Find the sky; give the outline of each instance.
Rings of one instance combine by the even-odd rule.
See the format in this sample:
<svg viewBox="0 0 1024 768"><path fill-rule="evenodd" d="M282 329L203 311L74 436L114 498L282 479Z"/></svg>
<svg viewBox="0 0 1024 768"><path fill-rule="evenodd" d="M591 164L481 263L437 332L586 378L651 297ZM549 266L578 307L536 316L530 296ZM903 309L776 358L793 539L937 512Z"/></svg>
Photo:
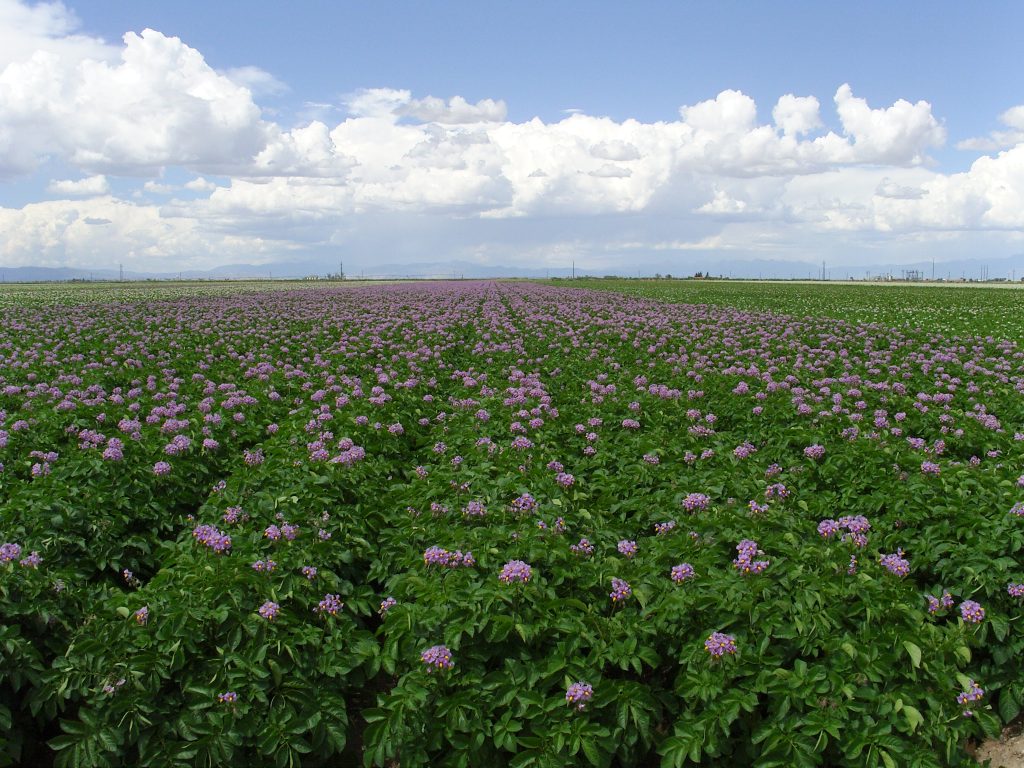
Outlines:
<svg viewBox="0 0 1024 768"><path fill-rule="evenodd" d="M866 2L520 2L513 3L323 0L296 3L123 0L53 3L0 0L0 267L41 266L174 272L245 263L313 269L373 272L375 266L459 263L629 274L644 269L683 273L747 259L848 266L976 259L981 262L1024 253L1024 57L1024 3Z"/></svg>

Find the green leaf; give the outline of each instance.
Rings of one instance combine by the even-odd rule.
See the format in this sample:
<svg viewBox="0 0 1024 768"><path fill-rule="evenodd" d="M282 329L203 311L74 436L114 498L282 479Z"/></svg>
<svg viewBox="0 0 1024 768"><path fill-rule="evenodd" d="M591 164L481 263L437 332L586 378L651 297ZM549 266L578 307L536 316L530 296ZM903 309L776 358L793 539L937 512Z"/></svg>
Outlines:
<svg viewBox="0 0 1024 768"><path fill-rule="evenodd" d="M1004 723L1009 723L1017 718L1021 711L1021 705L1020 703L1009 687L1005 687L1000 691L998 705L999 714Z"/></svg>
<svg viewBox="0 0 1024 768"><path fill-rule="evenodd" d="M918 710L912 706L904 705L902 710L909 724L911 733L915 732L922 722L924 718Z"/></svg>
<svg viewBox="0 0 1024 768"><path fill-rule="evenodd" d="M903 645L910 657L912 665L915 669L920 667L922 654L920 647L909 641L904 641Z"/></svg>

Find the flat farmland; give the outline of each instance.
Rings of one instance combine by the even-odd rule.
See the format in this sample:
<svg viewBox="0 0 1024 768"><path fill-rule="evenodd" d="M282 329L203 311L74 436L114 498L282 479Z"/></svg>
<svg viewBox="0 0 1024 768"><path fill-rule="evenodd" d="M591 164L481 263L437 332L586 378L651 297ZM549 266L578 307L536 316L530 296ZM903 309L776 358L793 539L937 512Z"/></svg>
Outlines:
<svg viewBox="0 0 1024 768"><path fill-rule="evenodd" d="M1021 292L963 288L593 280L555 283L466 282L314 287L295 285L0 288L0 764L79 766L419 766L939 766L972 764L972 746L1019 717L1024 697L1024 460L1024 328Z"/></svg>

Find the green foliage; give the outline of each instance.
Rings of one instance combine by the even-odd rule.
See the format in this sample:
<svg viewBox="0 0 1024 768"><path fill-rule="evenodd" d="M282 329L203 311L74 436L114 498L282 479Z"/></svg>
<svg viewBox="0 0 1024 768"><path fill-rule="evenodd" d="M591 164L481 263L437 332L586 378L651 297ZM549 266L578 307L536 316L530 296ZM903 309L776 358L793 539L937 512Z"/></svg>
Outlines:
<svg viewBox="0 0 1024 768"><path fill-rule="evenodd" d="M0 300L13 364L0 380L0 540L23 548L0 567L0 765L53 762L58 766L388 765L497 766L937 766L970 764L965 746L1019 717L1024 701L1022 602L1006 586L1023 580L1024 517L1009 513L1020 496L1021 353L1007 340L1021 337L1010 292L980 294L898 289L756 287L675 281L628 285L648 297L785 313L791 318L652 303L614 294L532 287L406 288L233 294L226 289L116 296L117 302L75 305L72 293ZM846 516L871 521L861 542L847 528L825 537L818 523ZM83 443L95 429L124 441L123 461ZM420 654L441 644L451 651L452 668L427 667ZM730 636L736 651L715 657L705 644L713 632ZM746 573L738 546L747 540L767 566ZM530 565L527 581L498 578L510 560ZM970 624L958 608L967 599L984 606L985 620ZM910 573L893 574L881 557L902 551ZM205 525L231 537L221 551L205 542ZM949 591L953 605L930 611L928 598ZM957 703L975 680L986 692L974 702ZM629 596L613 602L613 578L629 583ZM436 563L435 546L459 555L459 563ZM575 683L592 686L584 701L566 698ZM693 576L675 581L672 568L686 563ZM189 439L170 451L171 434Z"/></svg>

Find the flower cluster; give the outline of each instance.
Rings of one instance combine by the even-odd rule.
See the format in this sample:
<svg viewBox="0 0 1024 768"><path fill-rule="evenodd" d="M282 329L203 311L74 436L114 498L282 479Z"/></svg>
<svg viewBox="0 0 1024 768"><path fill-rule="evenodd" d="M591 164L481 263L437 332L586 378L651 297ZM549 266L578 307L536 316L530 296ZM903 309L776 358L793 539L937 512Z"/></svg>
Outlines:
<svg viewBox="0 0 1024 768"><path fill-rule="evenodd" d="M617 547L618 552L627 558L632 559L635 555L638 549L638 544L634 541L625 539L618 542Z"/></svg>
<svg viewBox="0 0 1024 768"><path fill-rule="evenodd" d="M704 646L707 652L714 658L720 658L727 654L734 655L737 653L737 649L734 637L730 635L719 632L714 632L704 641Z"/></svg>
<svg viewBox="0 0 1024 768"><path fill-rule="evenodd" d="M842 542L852 542L856 547L863 548L867 543L867 532L871 529L871 525L867 518L862 515L842 516L838 520L826 519L819 522L817 529L819 534L825 538L830 538L841 531L845 531L842 535Z"/></svg>
<svg viewBox="0 0 1024 768"><path fill-rule="evenodd" d="M386 616L389 610L397 604L397 600L393 597L389 596L381 602L378 611L381 617Z"/></svg>
<svg viewBox="0 0 1024 768"><path fill-rule="evenodd" d="M476 500L470 500L463 509L463 515L470 517L482 517L486 515L486 508L483 502Z"/></svg>
<svg viewBox="0 0 1024 768"><path fill-rule="evenodd" d="M710 499L706 494L700 493L690 493L682 500L682 505L685 510L689 512L703 511L707 509L710 503Z"/></svg>
<svg viewBox="0 0 1024 768"><path fill-rule="evenodd" d="M344 605L339 595L327 593L314 609L314 613L327 614L335 617Z"/></svg>
<svg viewBox="0 0 1024 768"><path fill-rule="evenodd" d="M668 520L670 521L655 524L654 528L656 535L666 535L672 531L677 525L674 520Z"/></svg>
<svg viewBox="0 0 1024 768"><path fill-rule="evenodd" d="M115 683L107 683L102 686L103 693L110 695L115 693L119 689L124 686L127 682L125 678L119 678Z"/></svg>
<svg viewBox="0 0 1024 768"><path fill-rule="evenodd" d="M556 483L564 488L571 487L575 482L575 477L571 474L563 472L558 472L555 478Z"/></svg>
<svg viewBox="0 0 1024 768"><path fill-rule="evenodd" d="M972 710L966 707L969 705L979 701L984 697L985 691L971 678L968 689L958 694L956 698L957 702L961 707L965 707L963 714L966 717L974 716Z"/></svg>
<svg viewBox="0 0 1024 768"><path fill-rule="evenodd" d="M744 574L757 574L761 573L769 566L770 562L766 560L753 560L754 557L759 554L765 554L759 548L756 541L745 539L740 542L736 547L738 553L737 557L732 561L735 568Z"/></svg>
<svg viewBox="0 0 1024 768"><path fill-rule="evenodd" d="M906 577L910 571L910 565L908 560L903 557L904 553L902 549L897 549L896 553L882 555L880 559L881 564L891 573L901 578Z"/></svg>
<svg viewBox="0 0 1024 768"><path fill-rule="evenodd" d="M803 452L806 457L815 460L821 459L825 454L825 449L822 445L814 444L804 448Z"/></svg>
<svg viewBox="0 0 1024 768"><path fill-rule="evenodd" d="M525 493L512 501L511 506L512 510L517 513L527 513L537 509L537 501L530 493Z"/></svg>
<svg viewBox="0 0 1024 768"><path fill-rule="evenodd" d="M695 574L694 569L689 563L682 563L672 567L670 575L673 582L677 583L681 583L694 577Z"/></svg>
<svg viewBox="0 0 1024 768"><path fill-rule="evenodd" d="M985 617L985 609L978 603L972 600L965 600L960 604L959 609L964 622L976 624L982 622Z"/></svg>
<svg viewBox="0 0 1024 768"><path fill-rule="evenodd" d="M591 700L593 694L593 688L588 683L581 681L570 684L566 692L565 699L567 704L574 707L579 711L585 710L586 704Z"/></svg>
<svg viewBox="0 0 1024 768"><path fill-rule="evenodd" d="M624 601L632 594L632 590L629 584L624 580L616 578L612 578L612 591L609 595L614 604Z"/></svg>
<svg viewBox="0 0 1024 768"><path fill-rule="evenodd" d="M947 609L953 606L954 600L952 596L948 591L944 591L940 598L930 595L926 595L928 606L928 612L933 614L941 610Z"/></svg>
<svg viewBox="0 0 1024 768"><path fill-rule="evenodd" d="M277 568L277 563L269 558L268 560L257 560L251 565L254 571L264 573L271 573Z"/></svg>
<svg viewBox="0 0 1024 768"><path fill-rule="evenodd" d="M570 550L571 552L585 556L589 556L593 554L594 550L594 546L586 537L582 537L577 544L570 545Z"/></svg>
<svg viewBox="0 0 1024 768"><path fill-rule="evenodd" d="M429 673L435 670L449 670L453 668L454 664L451 652L445 645L436 645L427 649L421 653L421 660L426 666Z"/></svg>
<svg viewBox="0 0 1024 768"><path fill-rule="evenodd" d="M423 556L424 564L428 566L435 565L448 568L465 567L470 567L475 565L476 561L471 552L464 553L459 550L453 551L449 551L443 548L435 546L431 546L424 551Z"/></svg>
<svg viewBox="0 0 1024 768"><path fill-rule="evenodd" d="M532 577L532 569L530 565L520 560L511 560L504 565L498 579L503 583L510 584L514 582L525 583L529 582Z"/></svg>
<svg viewBox="0 0 1024 768"><path fill-rule="evenodd" d="M276 602L270 601L266 601L258 610L259 615L268 621L272 621L276 618L280 611L280 607Z"/></svg>
<svg viewBox="0 0 1024 768"><path fill-rule="evenodd" d="M1012 597L1024 597L1024 584L1018 583L1011 583L1007 585L1007 593Z"/></svg>
<svg viewBox="0 0 1024 768"><path fill-rule="evenodd" d="M148 623L150 612L148 606L144 606L134 611L133 617L137 624L141 626L145 625Z"/></svg>
<svg viewBox="0 0 1024 768"><path fill-rule="evenodd" d="M232 704L236 703L238 699L238 694L233 691L228 691L218 694L218 703Z"/></svg>
<svg viewBox="0 0 1024 768"><path fill-rule="evenodd" d="M229 551L232 545L232 541L230 535L223 533L215 527L211 525L199 525L193 531L193 536L195 540L217 553L223 553Z"/></svg>

